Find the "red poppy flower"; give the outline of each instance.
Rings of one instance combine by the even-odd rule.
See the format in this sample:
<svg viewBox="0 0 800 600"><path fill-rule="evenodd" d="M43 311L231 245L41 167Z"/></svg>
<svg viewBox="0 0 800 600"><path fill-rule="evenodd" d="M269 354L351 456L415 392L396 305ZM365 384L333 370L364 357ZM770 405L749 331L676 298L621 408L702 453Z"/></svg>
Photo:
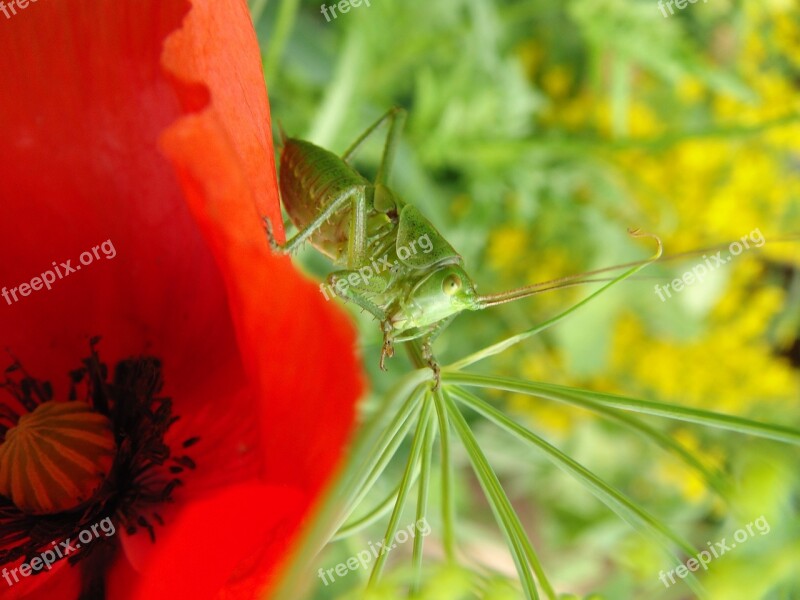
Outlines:
<svg viewBox="0 0 800 600"><path fill-rule="evenodd" d="M0 200L0 343L12 352L0 397L0 560L12 584L0 577L2 598L252 598L271 584L337 465L349 435L362 382L353 352L354 336L348 321L282 258L270 256L259 216L280 220L268 107L257 44L244 0L100 0L71 2L6 0L0 8ZM48 568L30 560L58 548L67 537L73 541Z"/></svg>

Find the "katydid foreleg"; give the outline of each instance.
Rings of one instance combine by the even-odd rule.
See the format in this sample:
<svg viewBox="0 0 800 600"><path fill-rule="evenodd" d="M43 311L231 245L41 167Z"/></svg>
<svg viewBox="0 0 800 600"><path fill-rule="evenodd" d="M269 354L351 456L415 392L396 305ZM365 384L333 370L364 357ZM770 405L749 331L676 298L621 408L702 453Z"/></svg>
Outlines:
<svg viewBox="0 0 800 600"><path fill-rule="evenodd" d="M387 319L385 311L367 297L365 290L357 288L349 284L340 286L336 285L341 282L349 282L351 276L356 276L363 277L362 272L355 270L344 270L331 273L327 278L327 282L329 286L338 296L347 301L352 301L362 308L368 311L378 320L382 322Z"/></svg>
<svg viewBox="0 0 800 600"><path fill-rule="evenodd" d="M441 369L433 354L432 345L435 340L447 326L451 323L455 316L455 314L435 324L430 332L423 338L422 348L423 356L429 368L433 371L435 384L434 385L433 391L438 390L440 384L441 374Z"/></svg>

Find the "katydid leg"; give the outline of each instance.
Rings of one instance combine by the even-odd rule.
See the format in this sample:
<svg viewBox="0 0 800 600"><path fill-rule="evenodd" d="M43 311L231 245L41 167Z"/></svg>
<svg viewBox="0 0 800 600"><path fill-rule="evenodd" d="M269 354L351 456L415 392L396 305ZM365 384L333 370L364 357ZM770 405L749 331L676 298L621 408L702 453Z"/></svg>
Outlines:
<svg viewBox="0 0 800 600"><path fill-rule="evenodd" d="M348 241L348 264L358 264L366 258L366 185L348 187L324 206L312 221L284 244L280 244L275 240L271 222L268 217L264 217L266 232L270 246L275 253L288 254L294 251L312 235L327 223L328 219L346 206L348 201L351 203L350 235Z"/></svg>
<svg viewBox="0 0 800 600"><path fill-rule="evenodd" d="M361 278L361 273L356 270L344 270L331 273L327 278L327 282L329 286L338 296L347 301L352 301L362 308L368 311L378 320L382 322L388 319L385 311L366 297L362 290L355 289L354 287L349 285L341 290L336 287L336 283L341 280L348 280L350 275L356 274Z"/></svg>
<svg viewBox="0 0 800 600"><path fill-rule="evenodd" d="M449 324L456 315L453 315L441 321L440 321L433 326L431 330L424 338L422 344L422 353L426 363L433 372L434 376L434 385L433 392L439 389L441 378L441 371L440 366L433 354L432 346L434 341Z"/></svg>
<svg viewBox="0 0 800 600"><path fill-rule="evenodd" d="M375 182L376 184L386 185L394 158L400 135L406 115L406 111L399 107L393 107L383 115L360 135L342 155L342 159L348 162L354 153L367 138L385 121L389 120L389 131L385 141L383 154L376 178Z"/></svg>

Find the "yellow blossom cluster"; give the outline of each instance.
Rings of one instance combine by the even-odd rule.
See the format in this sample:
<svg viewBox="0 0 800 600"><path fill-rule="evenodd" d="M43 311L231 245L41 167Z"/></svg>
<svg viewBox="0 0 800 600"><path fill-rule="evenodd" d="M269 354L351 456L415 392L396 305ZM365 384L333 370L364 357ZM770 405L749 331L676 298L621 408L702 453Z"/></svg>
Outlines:
<svg viewBox="0 0 800 600"><path fill-rule="evenodd" d="M800 373L783 352L798 336L796 329L776 328L789 302L785 279L767 273L800 268L800 241L782 241L800 230L800 4L778 2L746 3L747 18L723 61L750 93L743 96L716 89L700 78L686 75L673 89L646 72L633 72L623 135L619 133L611 100L588 84L578 84L575 74L565 64L548 64L543 48L528 45L520 50L521 61L551 102L541 118L542 126L575 133L593 131L607 143L601 157L616 171L635 210L650 222L646 225L663 239L667 253L677 253L739 239L757 228L767 240L763 247L725 266L724 280L700 326L691 335L666 332L652 324L653 315L632 308L618 315L608 347L607 369L595 378L570 380L558 348L534 347L522 362L522 374L533 379L559 382L755 417L766 408L770 414L800 398ZM501 272L518 268L514 259L529 242L523 229L513 228L493 236L489 251L490 264ZM539 425L564 434L572 423L565 408L515 396L512 406L527 413ZM684 475L680 477L662 465L663 478L679 484L688 500L701 499L700 481ZM565 258L556 251L552 260L545 258L537 266L542 280L564 274ZM704 115L706 125L699 127L681 122L680 115ZM670 96L668 115L664 104L651 100L660 94ZM683 305L686 299L678 296L670 301ZM689 447L699 443L687 433ZM718 49L708 48L709 62Z"/></svg>

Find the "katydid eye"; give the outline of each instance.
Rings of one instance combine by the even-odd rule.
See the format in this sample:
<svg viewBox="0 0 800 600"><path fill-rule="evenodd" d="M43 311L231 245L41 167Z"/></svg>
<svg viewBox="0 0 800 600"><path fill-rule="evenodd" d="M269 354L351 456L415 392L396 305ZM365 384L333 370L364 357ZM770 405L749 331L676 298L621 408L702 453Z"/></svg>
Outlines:
<svg viewBox="0 0 800 600"><path fill-rule="evenodd" d="M450 274L443 280L442 289L445 294L449 295L453 295L458 292L461 288L462 284L462 280L458 275L454 274Z"/></svg>

